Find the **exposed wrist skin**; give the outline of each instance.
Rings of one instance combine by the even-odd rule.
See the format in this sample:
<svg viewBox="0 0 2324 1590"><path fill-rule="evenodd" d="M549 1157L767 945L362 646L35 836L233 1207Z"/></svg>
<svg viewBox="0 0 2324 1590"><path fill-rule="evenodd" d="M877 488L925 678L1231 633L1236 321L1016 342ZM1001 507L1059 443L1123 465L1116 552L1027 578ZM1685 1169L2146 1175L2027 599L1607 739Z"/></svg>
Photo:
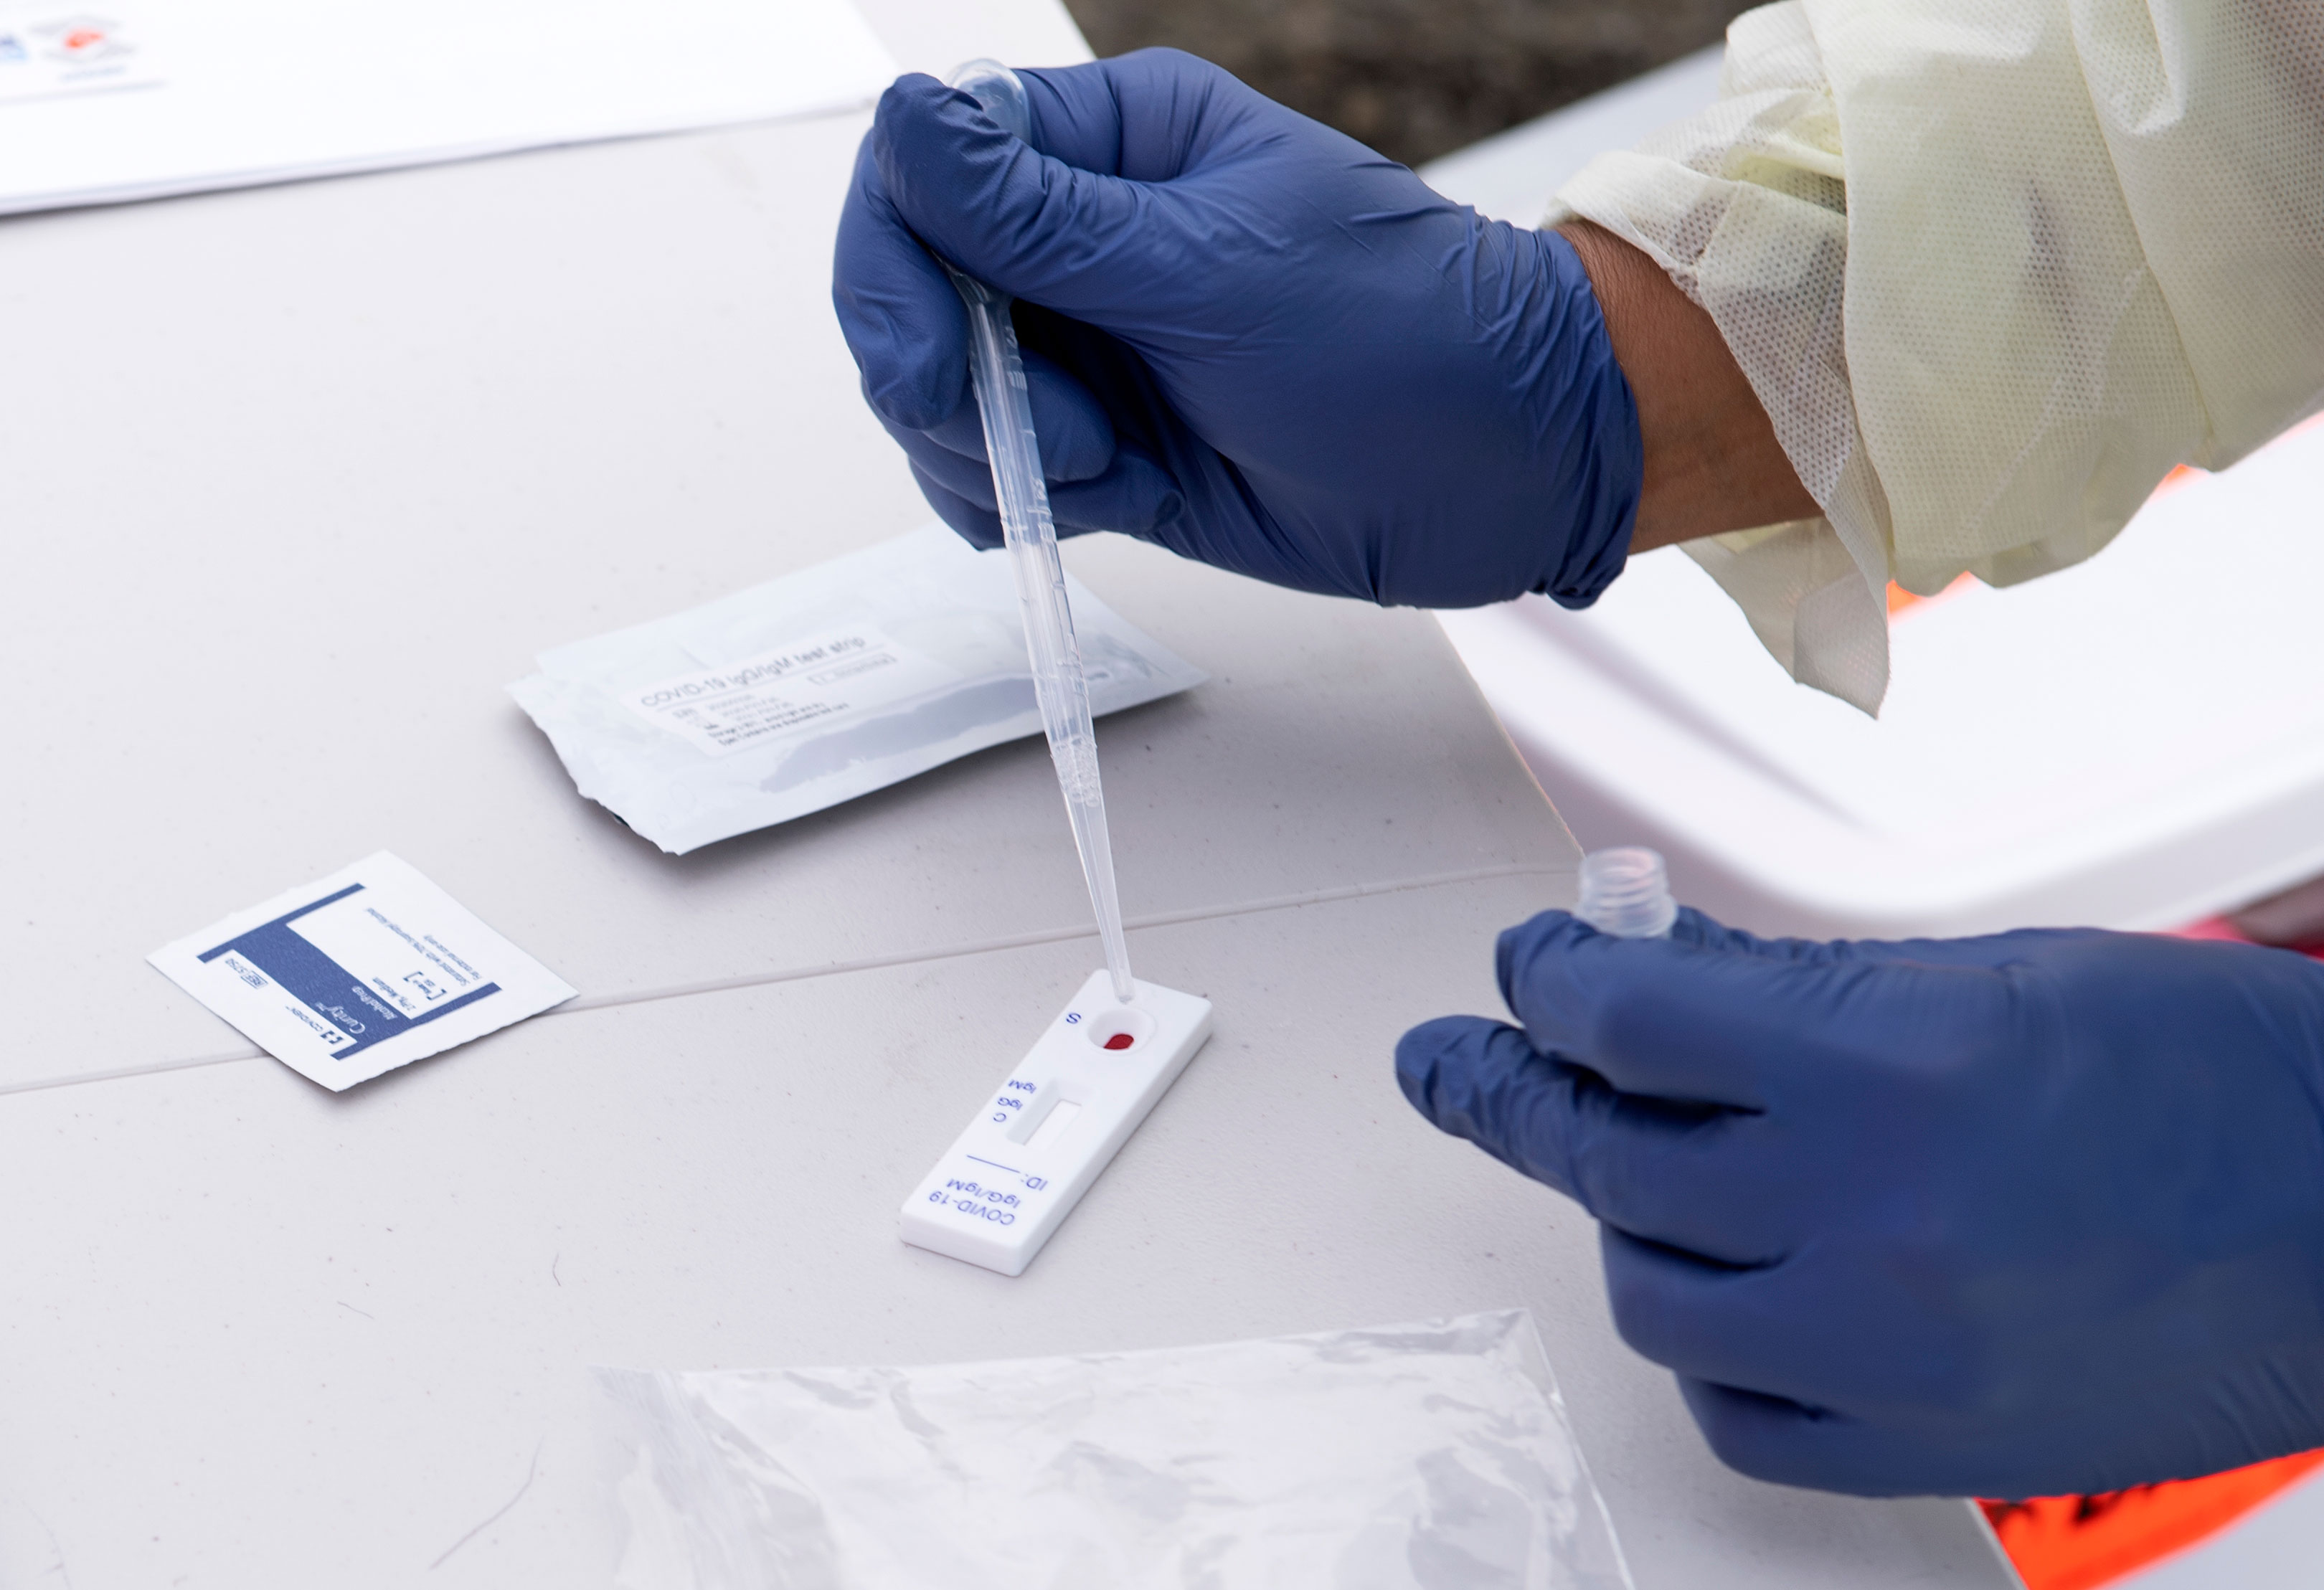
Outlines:
<svg viewBox="0 0 2324 1590"><path fill-rule="evenodd" d="M1618 362L1633 391L1644 447L1642 492L1629 550L1643 551L1710 535L1817 517L1821 509L1803 487L1764 410L1710 316L1689 299L1652 259L1599 226L1576 219L1555 229L1572 244L1591 281Z"/></svg>

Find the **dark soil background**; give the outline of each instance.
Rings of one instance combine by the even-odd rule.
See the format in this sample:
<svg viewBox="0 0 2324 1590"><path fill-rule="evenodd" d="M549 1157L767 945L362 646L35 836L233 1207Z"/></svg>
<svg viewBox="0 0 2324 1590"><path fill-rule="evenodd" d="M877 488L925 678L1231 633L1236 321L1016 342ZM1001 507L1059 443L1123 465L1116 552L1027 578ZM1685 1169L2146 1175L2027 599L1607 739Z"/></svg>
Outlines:
<svg viewBox="0 0 2324 1590"><path fill-rule="evenodd" d="M1358 138L1402 162L1418 164L1720 40L1730 18L1749 6L1734 0L1065 0L1068 8L1101 56L1162 43L1214 60L1264 93Z"/></svg>

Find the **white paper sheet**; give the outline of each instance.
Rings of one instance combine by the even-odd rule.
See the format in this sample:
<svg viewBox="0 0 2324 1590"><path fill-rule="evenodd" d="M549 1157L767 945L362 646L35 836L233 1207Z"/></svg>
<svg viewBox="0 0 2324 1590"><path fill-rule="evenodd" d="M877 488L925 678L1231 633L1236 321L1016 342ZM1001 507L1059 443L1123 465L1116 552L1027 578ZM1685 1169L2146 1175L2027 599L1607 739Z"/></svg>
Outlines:
<svg viewBox="0 0 2324 1590"><path fill-rule="evenodd" d="M849 0L0 0L0 213L121 200L433 161L530 147L835 110L869 103L897 69Z"/></svg>

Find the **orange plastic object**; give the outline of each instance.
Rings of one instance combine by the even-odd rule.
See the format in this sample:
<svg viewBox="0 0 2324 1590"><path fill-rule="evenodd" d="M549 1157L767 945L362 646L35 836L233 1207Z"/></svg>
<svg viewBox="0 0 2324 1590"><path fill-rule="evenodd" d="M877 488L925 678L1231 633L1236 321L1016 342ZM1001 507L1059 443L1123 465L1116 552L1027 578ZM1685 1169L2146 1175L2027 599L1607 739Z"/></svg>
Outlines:
<svg viewBox="0 0 2324 1590"><path fill-rule="evenodd" d="M2194 466L2183 464L2174 467L2158 484L2149 501L2165 496L2209 473Z"/></svg>
<svg viewBox="0 0 2324 1590"><path fill-rule="evenodd" d="M1887 612L1891 618L1909 608L1925 603L1941 601L1977 583L1975 574L1964 574L1958 576L1941 592L1931 597L1923 597L1908 591L1892 581L1888 586L1886 595Z"/></svg>
<svg viewBox="0 0 2324 1590"><path fill-rule="evenodd" d="M1975 577L1963 574L1936 597L1923 598L1892 582L1886 589L1887 611L1891 618L1912 607L1951 594ZM2209 473L2207 470L2183 464L2172 468L2157 485L2150 497L2149 501L2166 496ZM2324 427L2324 413L2310 418L2282 433L2286 437Z"/></svg>
<svg viewBox="0 0 2324 1590"><path fill-rule="evenodd" d="M1960 576L1935 597L1923 598L1891 581L1886 591L1886 609L1891 619L1909 608L1950 595L1975 578L1966 574ZM2157 485L2149 501L2165 496L2209 473L2190 465L2181 464L2173 468ZM2311 420L2294 429L2305 429L2319 421Z"/></svg>
<svg viewBox="0 0 2324 1590"><path fill-rule="evenodd" d="M2162 1484L2096 1495L1980 1503L2028 1590L2094 1590L2207 1538L2324 1466L2324 1450L2292 1456L2203 1478Z"/></svg>

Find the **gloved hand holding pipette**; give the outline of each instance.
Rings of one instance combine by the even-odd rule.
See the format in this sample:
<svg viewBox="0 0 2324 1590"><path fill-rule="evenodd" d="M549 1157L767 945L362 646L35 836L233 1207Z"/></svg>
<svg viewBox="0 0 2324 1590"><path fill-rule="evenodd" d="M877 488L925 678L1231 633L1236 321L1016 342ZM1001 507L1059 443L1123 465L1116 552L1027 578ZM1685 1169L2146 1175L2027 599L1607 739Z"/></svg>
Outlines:
<svg viewBox="0 0 2324 1590"><path fill-rule="evenodd" d="M923 489L947 523L982 546L1001 541L977 411L967 385L966 318L936 254L1017 299L1031 400L1059 533L1117 529L1277 584L1384 602L1465 606L1540 589L1576 604L1593 599L1622 565L1640 489L1641 444L1633 403L1582 267L1563 238L1482 220L1358 143L1259 97L1216 68L1174 51L1154 51L1082 67L1027 73L1033 147L997 127L968 96L918 76L890 89L861 154L838 244L835 299L872 405L910 456Z"/></svg>

